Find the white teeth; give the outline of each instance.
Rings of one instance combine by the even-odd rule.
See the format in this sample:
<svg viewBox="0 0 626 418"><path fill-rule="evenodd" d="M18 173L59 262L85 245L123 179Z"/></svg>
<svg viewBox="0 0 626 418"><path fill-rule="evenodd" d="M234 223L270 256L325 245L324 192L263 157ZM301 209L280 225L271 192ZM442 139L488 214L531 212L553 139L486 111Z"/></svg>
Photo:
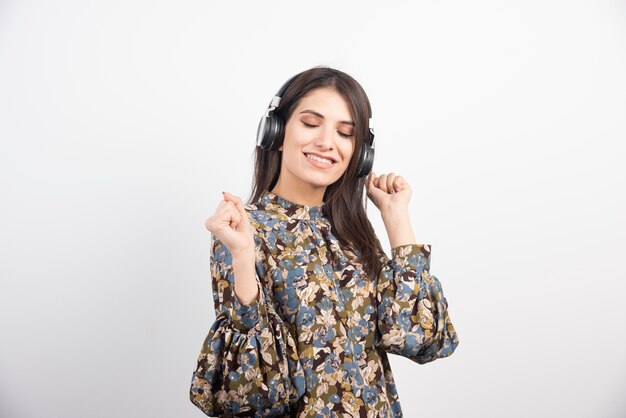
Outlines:
<svg viewBox="0 0 626 418"><path fill-rule="evenodd" d="M305 154L307 157L316 161L327 164L333 164L333 161L315 156L311 154Z"/></svg>

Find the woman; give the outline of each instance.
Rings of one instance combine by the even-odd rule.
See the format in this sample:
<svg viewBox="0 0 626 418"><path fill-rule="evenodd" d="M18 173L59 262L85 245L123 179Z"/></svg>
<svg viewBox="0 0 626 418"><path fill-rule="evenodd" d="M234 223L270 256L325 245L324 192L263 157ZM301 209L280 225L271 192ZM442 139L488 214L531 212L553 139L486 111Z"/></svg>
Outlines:
<svg viewBox="0 0 626 418"><path fill-rule="evenodd" d="M370 128L371 110L365 91L350 75L327 67L314 67L291 78L280 90L259 127L254 187L246 206L238 197L226 192L214 215L207 219L206 226L211 233L211 272L216 319L204 341L190 387L190 400L208 416L305 417L402 417L402 411L386 353L396 353L421 364L451 355L459 343L439 280L430 273L430 245L416 243L409 220L408 203L413 192L406 179L393 173L377 176L370 170L373 153L373 132ZM386 256L365 211L368 197L381 212L391 247L391 259Z"/></svg>

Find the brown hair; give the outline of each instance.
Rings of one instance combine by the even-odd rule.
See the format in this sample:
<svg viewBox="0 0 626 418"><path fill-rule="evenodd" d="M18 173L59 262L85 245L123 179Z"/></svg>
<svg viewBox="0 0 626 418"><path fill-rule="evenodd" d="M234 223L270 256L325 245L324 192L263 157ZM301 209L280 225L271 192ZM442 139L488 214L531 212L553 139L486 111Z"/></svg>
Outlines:
<svg viewBox="0 0 626 418"><path fill-rule="evenodd" d="M350 162L344 174L335 182L327 187L323 199L324 203L324 214L330 221L333 233L342 245L357 253L366 270L370 275L379 272L382 266L379 254L384 252L367 215L366 211L368 199L365 190L366 177L356 177L357 173L358 158L365 141L369 135L369 116L371 112L370 103L362 86L347 73L325 66L316 66L301 73L293 80L283 94L279 105L272 113L281 116L286 124L302 97L312 90L324 87L334 89L347 101L351 109L355 124L355 148ZM256 202L264 190L271 191L278 180L281 165L282 151L268 151L257 146L255 150L255 167L251 194L248 204Z"/></svg>

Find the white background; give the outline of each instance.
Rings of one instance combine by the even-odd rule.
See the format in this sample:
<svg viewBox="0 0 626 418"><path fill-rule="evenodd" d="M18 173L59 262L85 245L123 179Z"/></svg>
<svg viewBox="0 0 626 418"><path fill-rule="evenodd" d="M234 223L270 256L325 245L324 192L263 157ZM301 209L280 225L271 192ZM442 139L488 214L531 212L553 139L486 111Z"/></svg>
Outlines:
<svg viewBox="0 0 626 418"><path fill-rule="evenodd" d="M158 417L203 417L188 399L189 384L201 344L213 320L209 264L209 236L203 221L214 212L224 190L248 199L257 123L272 96L291 75L318 64L330 65L354 76L369 94L376 123L376 173L400 173L412 184L411 217L418 241L433 245L432 271L441 281L461 343L452 356L423 365L392 355L392 365L405 417L561 417L618 418L626 416L625 248L626 4L622 1L503 1L337 2L100 1L0 1L0 240L0 416L9 418ZM389 245L378 211L370 204L372 219L388 252Z"/></svg>

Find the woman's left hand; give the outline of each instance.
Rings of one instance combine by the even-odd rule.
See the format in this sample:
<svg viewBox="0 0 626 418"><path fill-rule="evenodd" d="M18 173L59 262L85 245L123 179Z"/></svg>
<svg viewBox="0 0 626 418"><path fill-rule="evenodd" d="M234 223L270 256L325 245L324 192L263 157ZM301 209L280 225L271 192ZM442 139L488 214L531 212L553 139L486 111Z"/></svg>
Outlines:
<svg viewBox="0 0 626 418"><path fill-rule="evenodd" d="M391 212L395 210L407 210L409 201L412 194L412 190L409 184L404 177L397 175L393 172L376 176L375 172L371 171L367 178L366 185L367 195L369 198L383 214Z"/></svg>

